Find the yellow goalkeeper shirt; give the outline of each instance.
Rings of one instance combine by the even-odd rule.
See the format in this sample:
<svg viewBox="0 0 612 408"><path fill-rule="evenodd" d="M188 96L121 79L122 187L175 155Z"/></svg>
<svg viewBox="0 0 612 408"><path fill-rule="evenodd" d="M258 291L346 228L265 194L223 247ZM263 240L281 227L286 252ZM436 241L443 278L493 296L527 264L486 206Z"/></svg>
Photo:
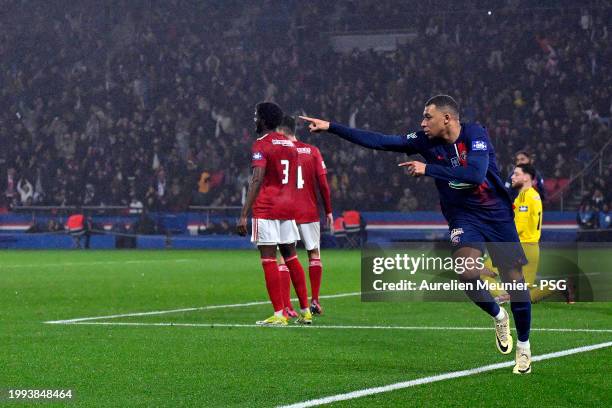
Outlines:
<svg viewBox="0 0 612 408"><path fill-rule="evenodd" d="M541 234L542 218L543 208L540 194L532 187L527 190L520 192L514 203L514 218L519 238L521 242L539 242Z"/></svg>

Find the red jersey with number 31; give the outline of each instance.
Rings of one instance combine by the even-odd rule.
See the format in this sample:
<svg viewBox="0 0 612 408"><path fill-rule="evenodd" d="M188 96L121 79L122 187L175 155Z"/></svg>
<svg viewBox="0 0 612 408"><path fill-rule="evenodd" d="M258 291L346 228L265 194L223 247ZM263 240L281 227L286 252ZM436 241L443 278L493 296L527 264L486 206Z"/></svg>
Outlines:
<svg viewBox="0 0 612 408"><path fill-rule="evenodd" d="M295 220L298 154L294 143L281 133L271 132L256 140L252 147L252 166L266 168L263 182L253 207L253 217L262 219L283 220Z"/></svg>
<svg viewBox="0 0 612 408"><path fill-rule="evenodd" d="M298 204L296 216L296 222L300 224L316 222L320 222L320 216L317 195L317 191L319 186L318 177L327 173L323 159L319 149L314 146L299 141L295 142L298 153L299 160L297 178L297 198Z"/></svg>

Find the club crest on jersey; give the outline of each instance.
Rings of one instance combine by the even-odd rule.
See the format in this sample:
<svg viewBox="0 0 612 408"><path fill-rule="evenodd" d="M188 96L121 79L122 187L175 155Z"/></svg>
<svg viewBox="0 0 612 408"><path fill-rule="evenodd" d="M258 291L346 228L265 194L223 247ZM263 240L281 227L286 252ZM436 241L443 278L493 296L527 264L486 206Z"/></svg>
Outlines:
<svg viewBox="0 0 612 408"><path fill-rule="evenodd" d="M487 149L487 143L484 141L480 140L476 140L472 142L472 151L486 151Z"/></svg>
<svg viewBox="0 0 612 408"><path fill-rule="evenodd" d="M451 244L453 245L457 245L459 244L461 240L461 236L464 232L462 228L456 228L451 230L450 235Z"/></svg>
<svg viewBox="0 0 612 408"><path fill-rule="evenodd" d="M261 152L254 152L252 156L252 160L262 160L263 158L263 156Z"/></svg>

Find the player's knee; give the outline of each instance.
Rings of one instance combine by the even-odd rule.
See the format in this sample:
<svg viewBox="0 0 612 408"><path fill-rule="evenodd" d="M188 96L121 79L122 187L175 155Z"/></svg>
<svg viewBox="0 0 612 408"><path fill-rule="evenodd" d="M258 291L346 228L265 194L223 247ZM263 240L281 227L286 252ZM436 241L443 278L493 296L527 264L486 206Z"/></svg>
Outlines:
<svg viewBox="0 0 612 408"><path fill-rule="evenodd" d="M522 271L519 269L514 269L505 270L501 271L501 275L502 281L507 282L517 282L523 280L524 278Z"/></svg>
<svg viewBox="0 0 612 408"><path fill-rule="evenodd" d="M320 253L318 248L314 248L316 249L309 250L308 253L309 260L316 259L320 259Z"/></svg>
<svg viewBox="0 0 612 408"><path fill-rule="evenodd" d="M276 256L276 246L266 245L264 246L259 246L259 247L261 258L275 258Z"/></svg>
<svg viewBox="0 0 612 408"><path fill-rule="evenodd" d="M282 256L286 259L295 255L296 253L295 244L280 244L279 247L280 252Z"/></svg>

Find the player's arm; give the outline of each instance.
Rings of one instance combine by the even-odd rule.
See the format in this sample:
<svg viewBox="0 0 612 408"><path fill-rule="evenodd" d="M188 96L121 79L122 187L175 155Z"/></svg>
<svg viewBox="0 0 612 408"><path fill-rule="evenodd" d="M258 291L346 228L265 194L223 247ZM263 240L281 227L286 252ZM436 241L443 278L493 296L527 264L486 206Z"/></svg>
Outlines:
<svg viewBox="0 0 612 408"><path fill-rule="evenodd" d="M471 152L467 154L467 166L447 167L435 164L427 164L424 171L424 175L449 181L454 181L478 185L482 183L485 179L489 163L488 153L484 154Z"/></svg>
<svg viewBox="0 0 612 408"><path fill-rule="evenodd" d="M247 234L247 219L250 212L253 204L258 194L262 184L264 178L265 172L265 167L254 167L252 177L249 183L248 191L246 197L237 226L237 230L239 235L243 236Z"/></svg>
<svg viewBox="0 0 612 408"><path fill-rule="evenodd" d="M533 229L530 233L536 234L540 231L542 227L543 207L541 199L541 196L537 196L532 196L529 204L530 214L529 214L531 222L527 224Z"/></svg>
<svg viewBox="0 0 612 408"><path fill-rule="evenodd" d="M319 190L323 201L326 216L326 220L328 229L333 230L333 217L332 210L330 189L326 175L327 174L319 174L318 177Z"/></svg>
<svg viewBox="0 0 612 408"><path fill-rule="evenodd" d="M315 165L320 195L323 201L325 211L326 219L327 226L329 230L333 232L333 225L334 221L332 211L331 198L331 194L329 184L327 178L327 172L325 164L319 149L315 148L314 151Z"/></svg>
<svg viewBox="0 0 612 408"><path fill-rule="evenodd" d="M317 132L326 131L330 133L335 134L350 142L370 149L400 152L410 154L418 154L417 139L413 134L407 135L386 135L381 133L347 127L339 124L304 116L300 116L300 118L309 122L309 128L311 132Z"/></svg>
<svg viewBox="0 0 612 408"><path fill-rule="evenodd" d="M479 185L485 180L489 164L488 139L484 130L485 129L481 129L480 133L475 135L471 140L471 147L467 154L465 166L449 167L436 164L427 164L416 161L401 163L400 166L407 166L411 175L416 176L420 176L425 175L444 180Z"/></svg>

